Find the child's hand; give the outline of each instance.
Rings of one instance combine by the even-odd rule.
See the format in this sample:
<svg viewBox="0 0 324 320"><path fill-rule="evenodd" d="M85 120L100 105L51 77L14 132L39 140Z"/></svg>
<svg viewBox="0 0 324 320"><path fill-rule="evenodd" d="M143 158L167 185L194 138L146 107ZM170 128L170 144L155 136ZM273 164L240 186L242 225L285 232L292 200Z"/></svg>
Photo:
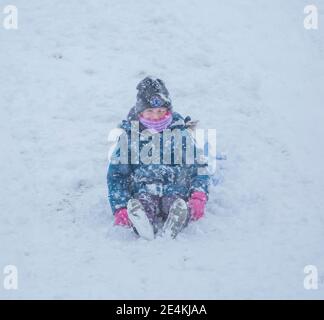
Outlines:
<svg viewBox="0 0 324 320"><path fill-rule="evenodd" d="M204 215L204 213L205 205L207 201L207 197L205 193L204 192L196 191L197 192L193 192L188 202L188 206L190 210L191 218L191 220L197 220L203 217Z"/></svg>
<svg viewBox="0 0 324 320"><path fill-rule="evenodd" d="M127 209L125 208L121 208L116 211L114 217L115 215L115 220L114 224L116 225L125 226L131 226L131 223L128 217Z"/></svg>

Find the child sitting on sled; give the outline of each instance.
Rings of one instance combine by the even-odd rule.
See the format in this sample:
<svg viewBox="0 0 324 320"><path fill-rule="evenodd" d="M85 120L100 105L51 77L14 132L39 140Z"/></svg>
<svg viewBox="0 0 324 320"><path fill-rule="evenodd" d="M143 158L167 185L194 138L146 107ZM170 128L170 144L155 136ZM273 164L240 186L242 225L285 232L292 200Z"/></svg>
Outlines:
<svg viewBox="0 0 324 320"><path fill-rule="evenodd" d="M116 225L128 227L132 227L137 234L146 239L152 239L161 227L162 233L167 233L173 238L191 221L197 220L203 217L208 194L209 177L207 173L199 174L199 168L207 167L206 163L200 164L195 157L193 161L186 161L186 150L191 148L194 152L194 158L197 153L197 147L190 127L191 123L189 116L185 119L174 110L167 90L162 80L151 77L147 77L136 86L138 91L136 104L130 111L126 120L122 121L120 127L123 131L111 158L107 176L110 203ZM174 141L175 137L165 135L166 129L172 132L176 129L180 132L180 145ZM176 151L181 151L181 161L176 160ZM166 161L166 152L170 152L170 161ZM159 157L154 157L156 150ZM124 161L120 160L124 155Z"/></svg>

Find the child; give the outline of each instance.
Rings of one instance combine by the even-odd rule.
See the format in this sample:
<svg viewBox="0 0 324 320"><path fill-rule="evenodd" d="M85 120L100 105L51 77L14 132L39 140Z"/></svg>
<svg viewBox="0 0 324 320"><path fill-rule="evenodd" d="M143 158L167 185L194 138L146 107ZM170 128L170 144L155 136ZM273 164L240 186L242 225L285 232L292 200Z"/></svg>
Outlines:
<svg viewBox="0 0 324 320"><path fill-rule="evenodd" d="M115 225L132 227L137 234L146 239L153 239L162 223L162 233L168 233L173 239L190 221L194 221L203 217L208 195L209 176L207 174L199 175L198 168L207 166L196 161L197 147L191 134L188 118L184 119L181 115L174 111L169 97L169 93L162 81L151 77L147 77L136 86L138 91L136 104L130 111L127 118L120 126L125 132L120 137L112 157L107 176L110 203L115 221ZM170 144L164 135L167 129L172 132L176 128L181 135L180 146L175 144L174 137L170 138ZM186 165L185 157L187 148L193 148L195 160ZM171 162L165 161L166 151L166 146L170 147ZM126 142L126 161L121 163L120 158L125 150L125 140ZM180 162L175 160L177 150L182 152ZM159 163L152 156L158 148ZM137 136L139 137L138 148L132 139ZM147 152L148 161L142 157ZM156 146L151 147L154 139ZM151 139L147 138L148 134Z"/></svg>

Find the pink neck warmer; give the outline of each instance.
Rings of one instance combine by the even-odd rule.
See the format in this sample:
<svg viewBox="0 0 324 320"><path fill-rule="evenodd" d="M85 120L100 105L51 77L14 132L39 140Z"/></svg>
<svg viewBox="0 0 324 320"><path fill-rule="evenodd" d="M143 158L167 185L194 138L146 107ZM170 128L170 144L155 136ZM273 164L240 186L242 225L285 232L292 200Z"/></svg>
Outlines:
<svg viewBox="0 0 324 320"><path fill-rule="evenodd" d="M170 112L168 112L164 117L158 120L153 120L145 119L144 117L140 116L139 115L139 120L143 125L149 129L153 129L157 131L158 132L160 132L167 128L171 123L172 121L172 113Z"/></svg>

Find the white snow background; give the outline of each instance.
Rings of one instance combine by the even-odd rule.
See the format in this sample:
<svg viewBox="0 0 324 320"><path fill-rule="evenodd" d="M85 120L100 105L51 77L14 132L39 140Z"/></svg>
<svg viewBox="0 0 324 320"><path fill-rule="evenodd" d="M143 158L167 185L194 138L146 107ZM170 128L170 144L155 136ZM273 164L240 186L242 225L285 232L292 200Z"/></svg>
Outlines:
<svg viewBox="0 0 324 320"><path fill-rule="evenodd" d="M324 34L324 4L322 0L312 1L319 9L319 30L306 30L303 25L304 8L310 2L302 0L225 0L167 0L163 1L99 0L46 0L12 1L0 0L0 23L4 19L3 8L10 3L18 7L18 30L5 30L0 24L0 156L0 298L63 299L81 298L140 299L295 298L299 299L324 298ZM163 78L169 90L175 110L200 121L199 128L217 128L218 151L227 154L227 160L220 163L223 178L220 184L212 187L205 218L191 225L175 240L157 239L151 242L139 239L128 230L113 226L113 218L107 200L106 176L109 132L125 117L135 101L137 83L148 74ZM10 264L18 266L19 290L3 289L3 267ZM304 290L305 265L315 265L318 269L318 290Z"/></svg>

